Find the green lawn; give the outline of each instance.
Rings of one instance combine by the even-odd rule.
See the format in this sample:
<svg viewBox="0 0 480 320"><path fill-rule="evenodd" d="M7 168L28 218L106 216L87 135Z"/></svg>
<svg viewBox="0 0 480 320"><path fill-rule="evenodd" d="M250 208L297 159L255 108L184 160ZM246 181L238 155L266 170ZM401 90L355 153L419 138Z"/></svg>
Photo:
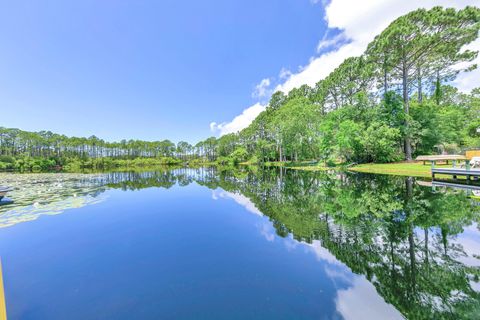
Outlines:
<svg viewBox="0 0 480 320"><path fill-rule="evenodd" d="M408 162L401 162L397 163L377 164L362 164L354 166L347 170L361 172L382 174L393 175L408 176L425 177L431 177L431 165L429 164L423 165L422 163ZM437 163L436 167L446 167L444 168L453 167L450 165L438 165Z"/></svg>
<svg viewBox="0 0 480 320"><path fill-rule="evenodd" d="M349 171L369 173L404 176L425 177L431 178L431 166L429 162L425 165L421 162L397 162L398 163L375 164L377 163L361 164L346 168ZM312 162L267 162L265 166L280 166L295 170L316 171L323 171L332 169L345 170L345 168L340 165L331 168L326 166L322 163L314 164L309 164ZM434 167L443 168L451 168L453 165L439 164ZM449 175L438 175L437 173L436 178L453 178ZM466 178L458 175L458 179L464 179Z"/></svg>
<svg viewBox="0 0 480 320"><path fill-rule="evenodd" d="M430 164L424 165L421 163L398 162L398 163L377 164L373 163L369 164L362 164L347 168L347 170L352 171L370 173L383 174L407 176L428 177L432 176L430 171L431 167ZM306 165L306 163L296 162L270 162L265 164L268 166L282 166L290 169L312 171L322 171L335 168L328 168L322 164L312 165ZM436 167L450 167L446 165L436 165ZM341 166L336 168L341 170Z"/></svg>

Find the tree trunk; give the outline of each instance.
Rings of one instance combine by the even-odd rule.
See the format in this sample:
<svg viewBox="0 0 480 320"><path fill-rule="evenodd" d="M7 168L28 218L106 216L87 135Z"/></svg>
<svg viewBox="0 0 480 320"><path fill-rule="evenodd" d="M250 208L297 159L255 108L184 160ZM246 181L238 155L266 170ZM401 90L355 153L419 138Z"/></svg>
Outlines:
<svg viewBox="0 0 480 320"><path fill-rule="evenodd" d="M407 72L408 72L405 65L404 64L402 75L403 96L404 104L404 110L406 117L407 115L405 122L405 128L407 132L404 139L404 147L405 157L407 161L413 160L412 159L411 141L410 139L408 130L409 126L409 122L408 118L409 112L409 106L408 85Z"/></svg>
<svg viewBox="0 0 480 320"><path fill-rule="evenodd" d="M425 259L425 264L427 265L427 269L429 265L429 259L428 242L428 228L424 228L424 241Z"/></svg>
<svg viewBox="0 0 480 320"><path fill-rule="evenodd" d="M386 62L384 62L384 69L383 67L384 75L384 99L386 96L388 88L387 77L387 71Z"/></svg>
<svg viewBox="0 0 480 320"><path fill-rule="evenodd" d="M416 268L415 263L416 265L415 256L415 246L413 234L413 227L414 229L413 223L411 223L408 237L409 247L410 264L411 280L411 288L413 292L415 292L416 284Z"/></svg>
<svg viewBox="0 0 480 320"><path fill-rule="evenodd" d="M410 222L409 230L408 234L409 252L410 261L411 285L411 292L414 293L416 286L416 268L415 253L414 230L414 226L412 222ZM407 220L412 213L410 205L413 195L413 185L414 181L412 177L408 177L405 181L406 187L406 192L405 207L407 218Z"/></svg>
<svg viewBox="0 0 480 320"><path fill-rule="evenodd" d="M419 66L418 65L417 70L418 92L418 102L421 104L423 101L422 88L422 84L421 67Z"/></svg>
<svg viewBox="0 0 480 320"><path fill-rule="evenodd" d="M437 106L440 104L441 94L441 86L439 72L437 69L436 75L435 92L435 99Z"/></svg>

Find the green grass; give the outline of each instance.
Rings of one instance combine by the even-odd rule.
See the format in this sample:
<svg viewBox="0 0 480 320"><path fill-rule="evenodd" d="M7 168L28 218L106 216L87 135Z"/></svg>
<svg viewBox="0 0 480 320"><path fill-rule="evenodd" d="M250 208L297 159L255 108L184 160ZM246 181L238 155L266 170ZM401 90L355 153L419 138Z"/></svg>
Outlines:
<svg viewBox="0 0 480 320"><path fill-rule="evenodd" d="M295 170L314 171L339 170L346 170L356 172L404 176L422 177L431 178L431 166L429 162L425 165L421 162L402 162L381 164L377 163L361 164L350 167L346 167L337 163L335 167L326 167L323 163L313 164L308 161L303 162L267 162L263 165L273 167L283 167ZM451 168L453 164L436 164L435 168ZM441 178L452 179L452 175L440 175L436 174L436 178ZM459 180L467 179L462 176L458 176Z"/></svg>
<svg viewBox="0 0 480 320"><path fill-rule="evenodd" d="M339 170L348 170L348 171L389 175L418 177L431 178L431 166L429 163L425 165L421 162L403 162L380 164L376 163L362 164L349 167L342 166L341 164L337 164L336 167L327 167L322 163L312 164L297 162L272 162L265 164L268 166L280 166L295 170L314 171ZM451 168L452 164L436 164L435 168ZM440 178L443 179L452 179L452 175L442 175L436 174L436 179ZM457 180L464 180L467 178L463 176L458 176Z"/></svg>
<svg viewBox="0 0 480 320"><path fill-rule="evenodd" d="M401 162L397 163L378 164L374 163L355 165L356 166L346 168L340 165L335 169L345 169L350 171L370 173L406 176L427 177L431 177L431 165L424 165L421 163L416 163ZM290 169L310 171L323 171L336 168L329 168L322 164L314 165L306 165L306 163L296 162L270 162L265 164L268 166L279 166L286 167ZM449 167L445 165L436 165L436 167Z"/></svg>
<svg viewBox="0 0 480 320"><path fill-rule="evenodd" d="M420 162L421 163L411 162L400 162L396 163L378 164L373 163L369 164L362 164L351 167L347 170L358 172L373 173L380 174L395 175L404 176L427 177L431 177L431 165L429 164L424 165ZM438 164L434 167L444 168L448 168L453 166L450 165L438 165ZM436 176L440 177L445 175L437 175ZM452 178L450 177L452 176L444 176Z"/></svg>

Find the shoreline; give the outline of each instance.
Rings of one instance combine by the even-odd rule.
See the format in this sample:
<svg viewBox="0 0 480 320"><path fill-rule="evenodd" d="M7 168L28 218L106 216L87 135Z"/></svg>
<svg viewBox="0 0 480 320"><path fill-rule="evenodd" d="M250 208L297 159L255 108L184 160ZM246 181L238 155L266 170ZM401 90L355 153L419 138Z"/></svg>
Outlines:
<svg viewBox="0 0 480 320"><path fill-rule="evenodd" d="M431 165L422 165L422 162L406 162L384 163L374 163L360 164L349 166L338 164L334 166L329 166L314 164L311 162L268 162L263 164L241 163L233 167L264 167L268 168L281 167L287 169L293 170L317 172L332 171L345 171L362 173L417 177L426 178L431 178ZM140 166L138 165L124 166L94 169L90 168L85 168L77 170L58 170L36 171L22 171L12 170L0 171L0 173L25 174L34 173L84 173L82 174L118 171L148 171L161 169L184 168L218 167L221 168L233 168L230 166L222 165L215 162L197 162L199 163L181 164L160 164ZM436 165L436 167L445 168L451 167L451 165L443 165ZM447 178L451 176L445 175L438 175L438 177ZM457 179L462 180L466 178L461 176Z"/></svg>
<svg viewBox="0 0 480 320"><path fill-rule="evenodd" d="M302 165L301 163L283 162L282 163L278 162L266 164L269 167L283 167L288 169L310 171L320 171L335 170L355 172L363 173L378 174L398 176L405 176L427 178L431 178L431 165L425 165L421 162L404 162L386 163L375 163L359 164L348 167L349 166L339 165L330 167L322 165ZM452 165L441 164L437 164L436 168L448 168ZM452 177L448 175L437 175L438 177L445 178ZM465 177L458 176L458 180L464 180Z"/></svg>

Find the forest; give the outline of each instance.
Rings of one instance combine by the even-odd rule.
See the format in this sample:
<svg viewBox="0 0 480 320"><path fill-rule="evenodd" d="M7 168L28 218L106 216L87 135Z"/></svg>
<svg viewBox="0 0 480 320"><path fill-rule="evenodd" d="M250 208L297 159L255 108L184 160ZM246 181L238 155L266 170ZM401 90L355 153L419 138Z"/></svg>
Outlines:
<svg viewBox="0 0 480 320"><path fill-rule="evenodd" d="M473 89L470 93L459 92L454 85L458 74L477 68L473 61L479 53L467 47L478 38L480 27L480 9L473 7L457 10L449 8L435 7L429 10L421 9L409 13L395 20L369 44L363 55L347 59L324 79L312 87L305 85L285 93L279 91L273 94L265 110L246 128L239 132L206 139L193 145L187 142L124 140L117 142L107 142L95 136L87 138L69 137L47 131L32 132L0 127L0 169L33 170L45 170L57 167L72 170L87 168L103 168L168 164L214 163L218 164L261 163L279 161L310 161L328 164L339 163L385 163L412 159L418 154L455 153L468 149L480 148L480 88Z"/></svg>

